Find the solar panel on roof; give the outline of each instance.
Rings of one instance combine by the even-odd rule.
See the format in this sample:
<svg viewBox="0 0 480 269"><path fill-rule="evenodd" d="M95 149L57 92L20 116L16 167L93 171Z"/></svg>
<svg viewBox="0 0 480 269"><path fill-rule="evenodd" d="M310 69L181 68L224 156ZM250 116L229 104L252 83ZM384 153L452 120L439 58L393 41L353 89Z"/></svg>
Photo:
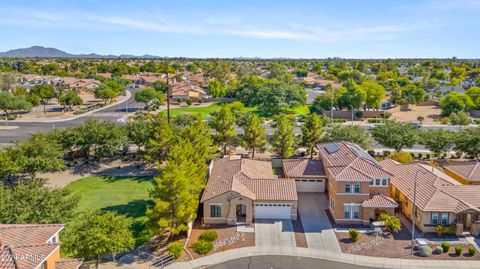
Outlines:
<svg viewBox="0 0 480 269"><path fill-rule="evenodd" d="M334 153L340 150L337 144L328 144L330 145L326 145L325 148L326 150L329 154Z"/></svg>

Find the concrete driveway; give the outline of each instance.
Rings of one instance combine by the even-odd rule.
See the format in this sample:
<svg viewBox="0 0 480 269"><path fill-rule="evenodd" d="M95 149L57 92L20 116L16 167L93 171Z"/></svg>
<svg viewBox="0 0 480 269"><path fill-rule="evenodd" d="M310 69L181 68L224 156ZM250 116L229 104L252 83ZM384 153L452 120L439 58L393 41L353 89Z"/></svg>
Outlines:
<svg viewBox="0 0 480 269"><path fill-rule="evenodd" d="M301 219L308 247L316 249L322 249L335 252L341 252L341 250L337 239L335 233L325 212L327 208L328 202L324 193L298 193L298 209Z"/></svg>
<svg viewBox="0 0 480 269"><path fill-rule="evenodd" d="M295 247L296 245L293 226L291 220L255 220L255 240L256 246L288 246Z"/></svg>

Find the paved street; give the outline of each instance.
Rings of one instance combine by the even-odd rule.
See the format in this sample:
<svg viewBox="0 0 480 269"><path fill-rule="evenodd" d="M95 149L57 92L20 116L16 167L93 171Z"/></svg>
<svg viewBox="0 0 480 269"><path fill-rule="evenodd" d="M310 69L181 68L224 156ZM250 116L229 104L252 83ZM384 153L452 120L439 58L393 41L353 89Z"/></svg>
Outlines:
<svg viewBox="0 0 480 269"><path fill-rule="evenodd" d="M341 250L334 232L326 214L325 210L327 207L327 201L326 196L322 193L299 193L298 208L307 242L308 248L321 249L340 253Z"/></svg>
<svg viewBox="0 0 480 269"><path fill-rule="evenodd" d="M293 227L291 220L255 220L255 240L256 246L284 246L295 247L296 245Z"/></svg>
<svg viewBox="0 0 480 269"><path fill-rule="evenodd" d="M371 267L367 267L324 260L308 258L304 258L281 256L254 256L256 257L243 258L230 261L220 264L208 267L208 269L294 269L292 268L301 269L350 269L362 269L373 268Z"/></svg>

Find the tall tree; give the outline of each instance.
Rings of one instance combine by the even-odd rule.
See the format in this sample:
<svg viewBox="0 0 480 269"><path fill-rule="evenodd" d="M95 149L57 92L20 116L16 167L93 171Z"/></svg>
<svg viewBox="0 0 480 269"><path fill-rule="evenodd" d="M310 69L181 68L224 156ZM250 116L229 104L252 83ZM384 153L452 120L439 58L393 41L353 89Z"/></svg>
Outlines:
<svg viewBox="0 0 480 269"><path fill-rule="evenodd" d="M412 125L408 123L402 123L388 120L384 122L386 123L375 128L372 132L373 137L380 143L386 147L395 149L396 151L400 151L404 148L411 148L418 140L418 130Z"/></svg>
<svg viewBox="0 0 480 269"><path fill-rule="evenodd" d="M468 154L475 158L478 158L480 151L480 126L475 128L464 128L457 132L455 136L454 145L455 150L457 150Z"/></svg>
<svg viewBox="0 0 480 269"><path fill-rule="evenodd" d="M360 87L364 90L366 94L365 103L368 108L372 108L379 109L381 106L382 102L386 95L386 91L384 87L377 83L372 81L364 81L361 85Z"/></svg>
<svg viewBox="0 0 480 269"><path fill-rule="evenodd" d="M345 141L357 144L366 150L371 144L371 140L368 134L360 127L356 125L352 126L353 125L338 125L336 124L324 129L326 129L325 137L322 140L326 142L341 141Z"/></svg>
<svg viewBox="0 0 480 269"><path fill-rule="evenodd" d="M213 129L215 129L214 139L215 143L221 146L225 156L227 154L227 150L229 146L233 146L236 144L236 140L237 134L235 122L235 117L230 106L225 104L219 111L213 112L211 114L211 119L210 124Z"/></svg>
<svg viewBox="0 0 480 269"><path fill-rule="evenodd" d="M271 126L275 128L273 135L272 145L274 152L279 156L283 158L288 158L292 156L294 152L295 148L295 128L292 120L285 114L278 114L274 119L274 124Z"/></svg>
<svg viewBox="0 0 480 269"><path fill-rule="evenodd" d="M141 102L145 104L145 107L147 111L154 110L164 103L164 95L162 91L157 91L155 88L151 87L146 87L146 88L139 90L138 89L135 93L135 99L137 102Z"/></svg>
<svg viewBox="0 0 480 269"><path fill-rule="evenodd" d="M164 113L158 113L149 120L149 127L150 133L148 141L146 144L146 159L150 161L155 162L164 160L167 153L171 145L174 134L170 125Z"/></svg>
<svg viewBox="0 0 480 269"><path fill-rule="evenodd" d="M50 85L35 85L30 91L30 95L37 95L44 107L44 113L46 113L46 106L50 101L51 99L55 98L56 95L54 87Z"/></svg>
<svg viewBox="0 0 480 269"><path fill-rule="evenodd" d="M420 137L419 142L423 145L429 150L433 152L437 156L438 156L445 152L446 152L452 148L454 143L454 135L451 131L447 131L443 129L437 129L433 130L424 131L420 132Z"/></svg>
<svg viewBox="0 0 480 269"><path fill-rule="evenodd" d="M454 92L450 92L446 94L446 95L441 101L440 105L442 109L442 113L447 116L455 112L464 111L475 108L475 105L470 96L463 93Z"/></svg>
<svg viewBox="0 0 480 269"><path fill-rule="evenodd" d="M75 257L95 258L95 268L98 268L99 262L101 257L107 254L115 254L132 249L135 245L135 241L131 232L132 220L121 215L108 211L87 211L79 214L76 219L68 224L62 234L62 249L68 254Z"/></svg>
<svg viewBox="0 0 480 269"><path fill-rule="evenodd" d="M72 107L80 105L84 104L83 103L83 99L74 91L69 91L64 94L62 94L59 98L59 103L63 106L65 111L67 108L67 106L69 110L72 110Z"/></svg>
<svg viewBox="0 0 480 269"><path fill-rule="evenodd" d="M245 126L242 125L244 132L241 136L242 144L248 149L252 150L252 160L255 156L255 150L260 150L261 151L265 149L267 143L265 130L260 124L260 119L256 115L252 115L249 119Z"/></svg>
<svg viewBox="0 0 480 269"><path fill-rule="evenodd" d="M219 80L215 79L209 82L209 84L208 89L209 87L210 95L213 97L224 97L227 93L227 87L220 82Z"/></svg>
<svg viewBox="0 0 480 269"><path fill-rule="evenodd" d="M313 157L316 145L321 142L323 134L323 125L321 120L319 116L315 113L305 116L305 124L301 126L301 133L302 131L301 142L302 146L306 146L310 154L310 158L313 159Z"/></svg>
<svg viewBox="0 0 480 269"><path fill-rule="evenodd" d="M4 91L0 92L0 110L4 111L6 116L8 116L9 112L16 111L24 110L25 111L30 111L32 107L32 104L27 101L26 100L23 96L15 96L13 95L9 92L2 92Z"/></svg>

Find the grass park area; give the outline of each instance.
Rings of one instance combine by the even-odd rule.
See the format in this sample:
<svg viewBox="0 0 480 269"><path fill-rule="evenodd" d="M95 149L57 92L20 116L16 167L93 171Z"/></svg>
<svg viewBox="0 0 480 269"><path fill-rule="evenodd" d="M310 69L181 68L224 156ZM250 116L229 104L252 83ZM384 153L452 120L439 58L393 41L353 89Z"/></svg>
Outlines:
<svg viewBox="0 0 480 269"><path fill-rule="evenodd" d="M195 106L175 108L171 109L172 116L176 116L182 114L195 114L200 113L203 117L207 117L211 112L218 111L221 109L221 103L213 103L208 106ZM303 115L309 114L309 106L305 105L306 106L301 106L284 112L288 114ZM261 114L257 107L245 107L244 110L246 112L252 112L264 117L269 117Z"/></svg>
<svg viewBox="0 0 480 269"><path fill-rule="evenodd" d="M152 189L152 177L122 177L100 176L92 176L78 180L64 187L81 196L79 204L80 210L87 209L100 209L114 211L122 215L133 218L134 222L132 228L137 245L141 245L151 238L145 228L145 223L147 219L145 215L146 206L152 201L149 197L149 190Z"/></svg>

